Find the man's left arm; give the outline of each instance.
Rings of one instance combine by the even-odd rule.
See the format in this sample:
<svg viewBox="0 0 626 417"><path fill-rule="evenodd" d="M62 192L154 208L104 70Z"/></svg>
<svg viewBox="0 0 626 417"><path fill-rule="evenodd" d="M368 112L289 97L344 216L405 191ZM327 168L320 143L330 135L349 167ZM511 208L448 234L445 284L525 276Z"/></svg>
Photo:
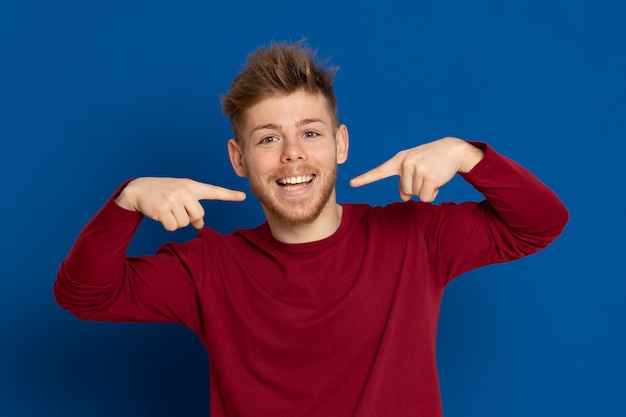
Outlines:
<svg viewBox="0 0 626 417"><path fill-rule="evenodd" d="M500 155L484 143L471 143L460 139L448 137L400 152L381 165L353 179L350 185L360 186L395 175L400 176L399 186L401 199L407 201L414 195L424 202L433 202L440 189L458 173L475 188L485 196L485 203L466 205L453 209L455 215L444 222L437 223L444 228L435 234L439 250L450 245L456 261L461 262L463 257L457 250L459 245L491 242L485 250L496 250L499 256L484 254L467 254L472 260L466 259L465 267L474 268L488 259L488 263L514 259L538 251L554 240L562 231L568 219L568 213L560 199L544 184L518 163ZM474 246L475 251L481 252L478 247ZM507 247L508 255L502 247Z"/></svg>

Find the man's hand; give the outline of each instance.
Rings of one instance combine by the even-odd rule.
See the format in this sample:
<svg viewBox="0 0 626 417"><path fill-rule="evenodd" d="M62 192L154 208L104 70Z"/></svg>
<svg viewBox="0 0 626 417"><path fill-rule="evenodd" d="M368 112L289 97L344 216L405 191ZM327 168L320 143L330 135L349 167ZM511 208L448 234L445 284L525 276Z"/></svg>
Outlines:
<svg viewBox="0 0 626 417"><path fill-rule="evenodd" d="M482 158L484 154L482 150L460 139L448 137L442 139L399 152L393 157L381 165L351 180L350 183L354 188L396 175L400 176L399 186L401 199L407 201L414 195L419 197L421 201L432 202L438 194L439 188L451 180L457 172L469 172Z"/></svg>
<svg viewBox="0 0 626 417"><path fill-rule="evenodd" d="M128 183L115 200L118 205L128 210L137 211L154 220L160 222L166 230L173 231L191 224L197 229L201 229L204 225L204 210L199 200L243 201L246 197L245 193L194 181L189 179L167 178L156 178L146 177L136 179Z"/></svg>

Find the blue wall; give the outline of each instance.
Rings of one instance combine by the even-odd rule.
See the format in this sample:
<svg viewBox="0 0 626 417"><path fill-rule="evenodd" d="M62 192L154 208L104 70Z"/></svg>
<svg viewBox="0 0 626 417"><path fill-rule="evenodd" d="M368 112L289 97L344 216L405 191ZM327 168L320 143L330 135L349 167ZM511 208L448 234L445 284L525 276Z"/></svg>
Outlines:
<svg viewBox="0 0 626 417"><path fill-rule="evenodd" d="M247 184L232 173L225 151L231 128L220 112L218 95L225 92L248 52L269 41L305 38L341 68L336 80L341 119L351 128L351 155L339 172L338 199L381 204L398 199L394 179L353 191L346 181L406 148L447 135L485 141L527 166L563 198L571 212L571 223L557 242L540 254L510 264L487 267L456 280L447 290L442 308L438 353L445 416L555 416L626 415L625 274L620 268L624 250L623 164L626 154L626 11L618 0L411 1L309 2L208 2L26 0L0 4L0 169L2 188L0 209L2 273L0 281L0 416L206 416L208 412L208 364L201 344L190 331L176 325L81 323L55 305L51 291L57 268L82 226L125 178L146 175L180 176L245 190ZM263 213L251 198L243 204L215 203L205 205L212 225L223 232L260 223ZM143 223L130 252L146 254L168 239L183 240L193 235L191 229L169 234L148 221ZM455 180L440 192L439 201L477 197L461 180Z"/></svg>

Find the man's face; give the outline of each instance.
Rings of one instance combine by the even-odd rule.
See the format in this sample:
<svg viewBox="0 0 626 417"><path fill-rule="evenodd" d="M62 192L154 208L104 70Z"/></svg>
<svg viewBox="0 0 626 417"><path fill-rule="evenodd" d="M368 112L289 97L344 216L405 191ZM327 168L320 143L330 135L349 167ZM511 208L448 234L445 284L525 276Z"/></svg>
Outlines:
<svg viewBox="0 0 626 417"><path fill-rule="evenodd" d="M243 120L241 143L231 140L228 145L231 161L237 174L248 177L251 189L262 205L267 217L292 226L312 223L327 210L332 210L336 204L335 187L337 164L347 160L348 136L344 125L334 130L331 115L324 97L299 90L288 95L277 95L264 100L246 110Z"/></svg>

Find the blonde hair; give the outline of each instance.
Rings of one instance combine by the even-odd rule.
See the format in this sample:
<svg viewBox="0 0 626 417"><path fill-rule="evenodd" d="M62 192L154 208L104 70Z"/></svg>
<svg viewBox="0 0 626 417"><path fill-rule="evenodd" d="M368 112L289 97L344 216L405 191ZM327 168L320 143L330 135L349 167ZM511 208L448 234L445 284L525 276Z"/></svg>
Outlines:
<svg viewBox="0 0 626 417"><path fill-rule="evenodd" d="M222 108L224 115L229 116L235 138L239 140L243 114L245 110L265 99L275 95L292 93L301 89L314 94L320 94L326 98L333 121L334 128L339 127L338 113L336 99L333 89L333 81L338 68L328 66L328 60L318 64L316 60L316 50L312 50L304 44L304 39L294 43L271 43L268 47L262 46L248 56L243 69L234 80L228 92L222 99Z"/></svg>

